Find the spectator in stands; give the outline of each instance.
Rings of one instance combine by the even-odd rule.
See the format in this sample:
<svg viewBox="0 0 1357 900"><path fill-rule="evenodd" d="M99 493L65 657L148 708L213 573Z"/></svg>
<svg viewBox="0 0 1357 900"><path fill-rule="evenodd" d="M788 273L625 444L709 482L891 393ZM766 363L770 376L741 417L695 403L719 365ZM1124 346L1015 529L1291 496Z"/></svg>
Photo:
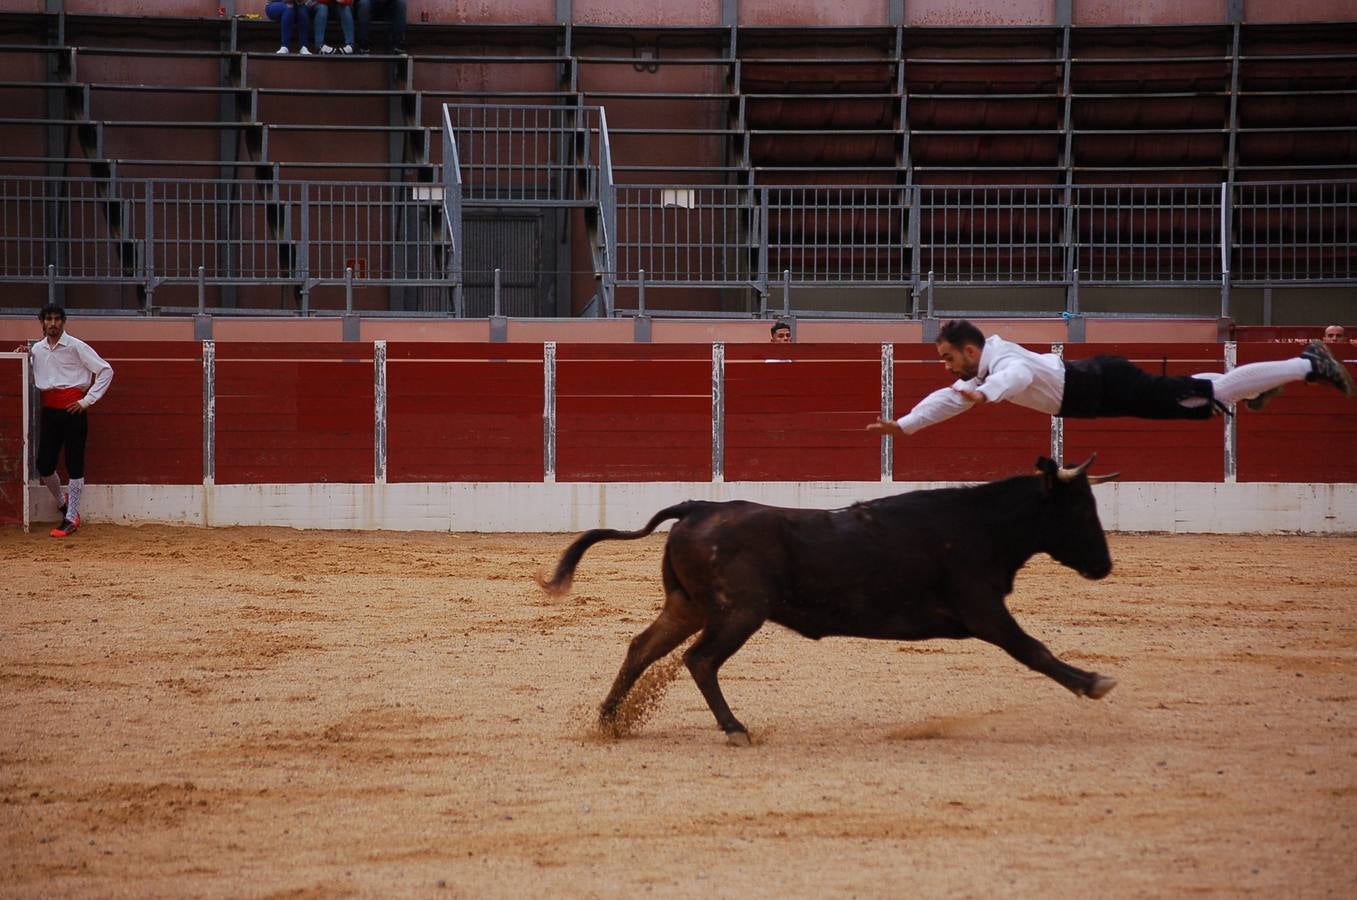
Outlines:
<svg viewBox="0 0 1357 900"><path fill-rule="evenodd" d="M770 342L777 343L788 343L792 342L792 334L790 326L787 322L777 321L772 326L770 330L771 333Z"/></svg>
<svg viewBox="0 0 1357 900"><path fill-rule="evenodd" d="M1327 344L1336 344L1349 343L1343 325L1334 324L1326 327L1324 331L1323 341Z"/></svg>
<svg viewBox="0 0 1357 900"><path fill-rule="evenodd" d="M355 43L355 30L352 6L354 0L320 0L315 8L314 15L314 44L321 54L329 55L337 53L346 55L354 53ZM325 36L331 6L337 6L344 44L337 48L327 44Z"/></svg>
<svg viewBox="0 0 1357 900"><path fill-rule="evenodd" d="M406 0L377 0L386 10L391 50L397 54L406 54ZM358 52L364 54L371 52L370 33L374 0L354 0L357 22Z"/></svg>
<svg viewBox="0 0 1357 900"><path fill-rule="evenodd" d="M84 484L84 462L88 425L86 411L104 395L112 381L113 369L88 344L65 333L66 317L63 307L48 304L37 313L45 338L32 346L22 345L15 352L29 352L35 386L41 394L41 410L37 456L37 467L40 478L57 502L63 517L61 524L50 532L51 537L64 538L77 531L81 521L79 510ZM64 497L56 470L58 458L63 449L69 480Z"/></svg>
<svg viewBox="0 0 1357 900"><path fill-rule="evenodd" d="M1353 378L1320 341L1312 341L1296 359L1245 364L1225 374L1205 373L1194 376L1157 376L1145 372L1123 357L1101 355L1082 360L1067 361L1051 353L1039 354L996 336L985 337L975 325L965 320L951 320L941 327L937 340L938 355L958 381L923 398L909 413L895 420L881 419L866 426L870 432L900 436L909 435L981 404L1008 400L1050 415L1073 418L1132 417L1156 419L1208 419L1216 408L1265 393L1293 381L1323 381L1353 396Z"/></svg>
<svg viewBox="0 0 1357 900"><path fill-rule="evenodd" d="M295 45L300 55L310 55L312 51L305 42L313 35L311 10L318 0L272 0L266 4L265 13L269 19L280 23L281 44L276 53L280 55L288 55Z"/></svg>

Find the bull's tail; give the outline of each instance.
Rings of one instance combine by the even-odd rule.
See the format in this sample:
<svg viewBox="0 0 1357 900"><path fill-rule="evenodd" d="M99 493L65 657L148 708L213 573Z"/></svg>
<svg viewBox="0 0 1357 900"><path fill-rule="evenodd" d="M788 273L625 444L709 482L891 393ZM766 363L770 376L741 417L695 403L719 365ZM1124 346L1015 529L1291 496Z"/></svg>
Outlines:
<svg viewBox="0 0 1357 900"><path fill-rule="evenodd" d="M614 529L599 528L584 532L566 548L550 580L539 575L537 579L542 588L550 594L557 595L567 592L571 587L575 570L586 551L595 544L607 540L632 540L648 536L663 522L670 519L682 519L698 507L708 505L702 501L686 501L656 512L643 528L633 531L621 531Z"/></svg>

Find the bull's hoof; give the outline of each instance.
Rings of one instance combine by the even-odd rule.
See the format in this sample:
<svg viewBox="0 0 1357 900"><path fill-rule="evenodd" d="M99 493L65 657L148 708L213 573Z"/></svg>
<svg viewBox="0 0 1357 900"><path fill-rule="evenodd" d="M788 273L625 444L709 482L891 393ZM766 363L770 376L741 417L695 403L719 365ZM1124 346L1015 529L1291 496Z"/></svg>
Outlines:
<svg viewBox="0 0 1357 900"><path fill-rule="evenodd" d="M1110 692L1117 684L1116 679L1107 676L1095 675L1094 681L1085 692L1086 696L1092 699L1100 699Z"/></svg>
<svg viewBox="0 0 1357 900"><path fill-rule="evenodd" d="M746 747L751 746L751 741L747 731L733 731L726 734L728 745L736 747Z"/></svg>

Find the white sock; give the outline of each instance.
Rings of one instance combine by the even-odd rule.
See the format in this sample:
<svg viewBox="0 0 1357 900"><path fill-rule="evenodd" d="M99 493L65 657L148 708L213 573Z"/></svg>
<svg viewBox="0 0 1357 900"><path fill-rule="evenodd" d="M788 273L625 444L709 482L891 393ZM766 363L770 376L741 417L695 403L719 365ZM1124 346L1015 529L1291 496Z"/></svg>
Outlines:
<svg viewBox="0 0 1357 900"><path fill-rule="evenodd" d="M1226 404L1232 404L1244 399L1256 396L1263 392L1292 382L1304 380L1314 368L1308 359L1298 357L1289 360L1261 362L1242 365L1227 373L1203 373L1192 376L1212 381L1215 399Z"/></svg>
<svg viewBox="0 0 1357 900"><path fill-rule="evenodd" d="M54 471L52 474L41 478L41 482L46 486L56 501L57 505L60 506L63 500L60 478Z"/></svg>
<svg viewBox="0 0 1357 900"><path fill-rule="evenodd" d="M71 479L68 484L68 506L66 514L66 519L73 522L79 514L79 507L81 494L85 483L83 478L78 479Z"/></svg>

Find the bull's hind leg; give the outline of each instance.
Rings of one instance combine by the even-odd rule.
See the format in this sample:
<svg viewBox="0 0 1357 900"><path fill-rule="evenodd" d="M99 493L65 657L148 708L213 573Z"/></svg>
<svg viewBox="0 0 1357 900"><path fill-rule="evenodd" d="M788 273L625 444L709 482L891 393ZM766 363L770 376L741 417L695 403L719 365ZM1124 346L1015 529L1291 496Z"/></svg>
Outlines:
<svg viewBox="0 0 1357 900"><path fill-rule="evenodd" d="M685 654L684 661L730 744L737 746L748 746L750 742L746 728L733 714L720 689L717 674L723 663L741 647L763 624L764 616L752 612L731 610L720 617L714 616L692 647Z"/></svg>
<svg viewBox="0 0 1357 900"><path fill-rule="evenodd" d="M610 690L600 706L599 727L610 732L615 726L620 705L637 680L651 664L667 655L702 626L702 616L672 575L667 557L663 569L666 592L666 602L656 620L631 641L627 654Z"/></svg>
<svg viewBox="0 0 1357 900"><path fill-rule="evenodd" d="M1058 658L1041 642L1026 633L1001 603L982 614L968 617L965 623L975 637L996 645L1024 665L1053 679L1077 695L1099 700L1116 686L1116 679L1069 665Z"/></svg>

